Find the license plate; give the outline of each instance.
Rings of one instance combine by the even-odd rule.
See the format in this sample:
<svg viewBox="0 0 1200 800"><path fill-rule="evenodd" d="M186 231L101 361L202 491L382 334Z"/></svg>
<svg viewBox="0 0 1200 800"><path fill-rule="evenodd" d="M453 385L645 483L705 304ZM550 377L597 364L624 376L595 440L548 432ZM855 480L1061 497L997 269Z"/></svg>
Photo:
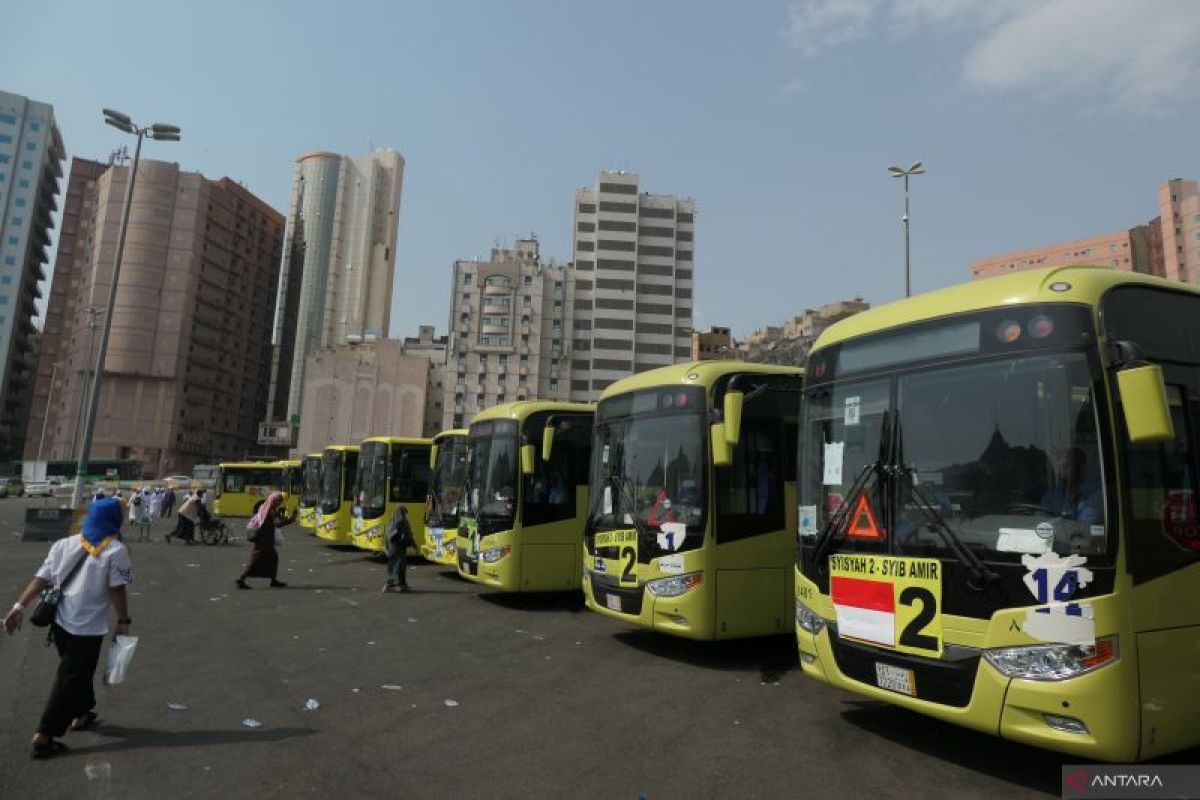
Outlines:
<svg viewBox="0 0 1200 800"><path fill-rule="evenodd" d="M621 611L621 600L619 595L611 594L606 594L606 604L609 609L619 612Z"/></svg>
<svg viewBox="0 0 1200 800"><path fill-rule="evenodd" d="M911 696L916 696L914 671L876 662L877 687Z"/></svg>

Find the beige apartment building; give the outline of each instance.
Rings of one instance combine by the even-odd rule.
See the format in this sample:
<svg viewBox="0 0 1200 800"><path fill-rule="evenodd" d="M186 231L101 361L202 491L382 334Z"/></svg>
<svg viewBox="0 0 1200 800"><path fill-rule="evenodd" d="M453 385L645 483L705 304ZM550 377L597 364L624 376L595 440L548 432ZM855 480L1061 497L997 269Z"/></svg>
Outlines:
<svg viewBox="0 0 1200 800"><path fill-rule="evenodd" d="M692 361L709 360L717 360L738 357L730 328L713 326L707 331L692 331L691 336L691 357Z"/></svg>
<svg viewBox="0 0 1200 800"><path fill-rule="evenodd" d="M370 436L422 436L425 432L425 406L429 365L428 357L406 354L403 341L367 337L362 340L352 339L350 343L320 350L309 357L306 367L302 401L306 410L297 433L296 453L303 455L336 444L357 444Z"/></svg>
<svg viewBox="0 0 1200 800"><path fill-rule="evenodd" d="M1143 272L1148 271L1148 254L1141 246L1133 229L1073 241L1018 251L971 262L972 279L981 279L1027 269L1085 264L1110 266L1115 269Z"/></svg>
<svg viewBox="0 0 1200 800"><path fill-rule="evenodd" d="M284 228L283 216L229 177L214 181L170 163L142 160L132 197L127 240L102 379L92 450L94 456L138 459L148 474L190 472L192 465L242 457L255 450L257 422L263 418L269 371L269 334ZM64 222L69 248L59 252L54 281L65 282L65 291L52 290L47 317L62 320L55 336L48 326L43 359L57 359L58 386L46 430L45 459L76 458L84 401L98 345L100 318L109 295L128 167L107 165L98 176L94 163L71 170L78 213ZM51 365L41 364L40 375L54 370Z"/></svg>
<svg viewBox="0 0 1200 800"><path fill-rule="evenodd" d="M489 260L457 261L453 269L449 345L444 373L442 429L466 426L478 411L501 402L526 399L567 400L570 391L569 344L572 335L571 304L576 294L576 271L565 264L542 263L536 238L517 240L512 248L493 248Z"/></svg>

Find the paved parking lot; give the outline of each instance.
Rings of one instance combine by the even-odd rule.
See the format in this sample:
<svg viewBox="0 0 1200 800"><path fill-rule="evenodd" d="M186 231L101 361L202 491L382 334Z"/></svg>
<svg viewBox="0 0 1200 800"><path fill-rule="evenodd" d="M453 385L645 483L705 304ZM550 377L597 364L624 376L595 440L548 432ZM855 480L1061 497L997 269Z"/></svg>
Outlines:
<svg viewBox="0 0 1200 800"><path fill-rule="evenodd" d="M872 797L1015 797L1058 793L1059 757L963 730L835 691L801 677L790 637L716 644L689 643L623 628L584 609L575 595L507 599L481 592L446 568L423 564L412 569L410 595L382 595L383 562L350 549L326 547L293 525L280 558L285 589L236 589L233 582L250 549L243 542L221 547L163 545L160 521L152 543L132 543L136 575L131 600L134 633L142 638L126 685L98 688L102 725L94 732L68 734L69 755L43 763L27 759L27 743L49 688L56 661L36 628L0 641L0 797L180 798L221 796L564 797L618 798L855 796ZM29 500L0 500L0 602L6 607L40 562L48 546L13 537Z"/></svg>

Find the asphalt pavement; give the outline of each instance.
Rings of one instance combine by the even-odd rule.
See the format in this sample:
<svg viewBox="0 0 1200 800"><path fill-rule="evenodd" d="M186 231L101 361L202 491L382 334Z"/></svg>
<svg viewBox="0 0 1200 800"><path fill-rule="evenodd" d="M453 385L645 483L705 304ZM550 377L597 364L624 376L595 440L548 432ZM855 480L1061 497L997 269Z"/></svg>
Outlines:
<svg viewBox="0 0 1200 800"><path fill-rule="evenodd" d="M411 594L382 594L383 561L348 548L329 547L292 525L280 553L282 590L252 578L253 591L239 591L233 583L250 551L245 541L214 547L162 543L171 523L158 522L151 543L131 542L136 582L130 587L132 630L140 639L126 684L97 688L101 723L94 732L68 733L69 754L43 762L28 759L28 744L58 664L40 629L29 628L0 642L0 798L406 797L504 797L671 798L684 797L1012 797L1058 795L1061 757L958 728L807 681L799 671L791 636L725 643L692 643L629 629L585 610L576 594L502 598L461 580L448 568L419 561L410 570ZM6 609L42 560L49 545L18 540L24 508L43 501L0 499L0 606Z"/></svg>

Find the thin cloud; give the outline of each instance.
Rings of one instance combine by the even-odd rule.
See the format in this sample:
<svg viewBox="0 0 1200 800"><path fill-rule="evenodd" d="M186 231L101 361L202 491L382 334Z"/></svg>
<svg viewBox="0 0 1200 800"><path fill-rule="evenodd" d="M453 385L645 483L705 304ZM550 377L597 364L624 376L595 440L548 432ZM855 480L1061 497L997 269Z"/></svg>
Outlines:
<svg viewBox="0 0 1200 800"><path fill-rule="evenodd" d="M902 39L926 32L955 31L972 39L961 57L961 79L966 86L991 93L1028 89L1045 96L1075 93L1097 96L1116 109L1142 112L1164 107L1194 93L1200 77L1200 3L1195 0L1158 0L1152 4L1125 0L851 0L800 0L789 5L784 37L801 57L810 60L833 48L874 38Z"/></svg>

